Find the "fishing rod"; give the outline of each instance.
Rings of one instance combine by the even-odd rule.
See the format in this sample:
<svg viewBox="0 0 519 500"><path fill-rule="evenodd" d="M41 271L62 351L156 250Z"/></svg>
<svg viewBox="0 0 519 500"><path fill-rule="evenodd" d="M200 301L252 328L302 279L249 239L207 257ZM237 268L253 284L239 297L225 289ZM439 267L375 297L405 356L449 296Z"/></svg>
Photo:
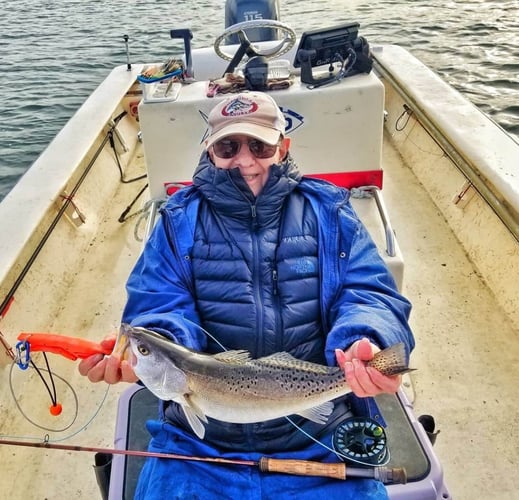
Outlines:
<svg viewBox="0 0 519 500"><path fill-rule="evenodd" d="M47 437L41 442L33 442L18 440L8 440L0 439L0 444L71 451L95 452L95 453L144 457L167 458L179 460L205 462L256 467L262 472L266 473L270 472L306 476L317 476L345 480L352 477L377 479L384 484L395 483L406 483L406 471L402 468L390 468L385 466L389 459L384 461L370 462L373 467L351 467L342 462L334 463L323 463L314 461L286 459L275 459L261 456L259 460L248 460L190 456L186 455L158 453L134 450L98 448L75 445L65 445L50 443ZM95 353L102 353L107 354L114 349L115 339L109 347L82 339L60 335L24 332L18 336L17 352L16 359L22 369L30 358L30 351L54 352L73 360L87 357ZM338 449L345 450L353 453L357 457L360 452L368 453L374 458L380 458L378 453L383 451L383 429L377 424L370 435L368 441L362 440L362 450L346 448L344 434L335 444ZM324 446L332 452L337 451ZM338 456L345 456L341 451ZM348 431L344 427L343 434Z"/></svg>
<svg viewBox="0 0 519 500"><path fill-rule="evenodd" d="M324 463L304 460L282 459L275 459L263 456L258 460L252 460L230 459L214 457L202 457L177 454L132 450L104 448L74 445L67 445L52 443L48 441L36 442L0 439L0 445L17 446L59 450L123 455L128 456L161 458L190 461L216 463L228 465L239 465L253 467L258 467L262 473L280 473L294 475L327 477L342 480L349 478L368 478L378 480L385 484L405 484L407 480L407 475L404 468L375 467L371 468L350 467L343 463Z"/></svg>

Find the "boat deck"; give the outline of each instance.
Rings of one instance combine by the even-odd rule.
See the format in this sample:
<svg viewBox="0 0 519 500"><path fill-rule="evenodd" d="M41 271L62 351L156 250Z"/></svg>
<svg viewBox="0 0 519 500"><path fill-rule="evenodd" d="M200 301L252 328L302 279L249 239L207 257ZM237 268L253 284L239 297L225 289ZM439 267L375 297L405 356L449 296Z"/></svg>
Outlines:
<svg viewBox="0 0 519 500"><path fill-rule="evenodd" d="M410 364L418 370L412 374L406 390L414 399L416 414L429 413L435 416L440 433L435 449L444 468L445 480L454 499L474 497L503 500L516 498L516 469L519 462L519 446L511 446L511 440L517 440L512 429L519 423L516 382L519 378L519 334L476 271L451 229L411 170L403 164L387 136L384 143L385 200L405 261L404 292L414 305L411 322L418 343ZM121 185L104 216L107 222L104 233L93 236L89 250L83 257L83 271L93 269L97 272L70 273L67 294L59 293L62 283L48 283L48 292L59 298L52 312L48 330L98 340L118 325L125 298L123 283L141 248L141 243L134 239L134 218L121 225L117 219L141 185ZM93 470L93 454L9 447L0 447L1 476L0 485L3 499L89 499L100 498ZM79 398L78 420L67 432L55 433L35 429L20 416L5 385L9 377L9 367L2 369L0 427L2 435L43 439L47 433L53 441L67 438L85 424L85 430L67 440L63 444L112 447L117 399L124 385L111 387L108 392L103 384L92 385L77 374L77 363L52 356L52 368L74 388ZM49 403L40 384L14 369L13 386L24 410L32 419L53 423L47 415ZM63 403L65 414L73 413L74 401L69 395ZM142 168L142 154L137 154L133 169ZM8 314L1 326L4 333L10 332ZM28 315L23 327L31 329L31 319ZM58 390L65 387L58 380Z"/></svg>

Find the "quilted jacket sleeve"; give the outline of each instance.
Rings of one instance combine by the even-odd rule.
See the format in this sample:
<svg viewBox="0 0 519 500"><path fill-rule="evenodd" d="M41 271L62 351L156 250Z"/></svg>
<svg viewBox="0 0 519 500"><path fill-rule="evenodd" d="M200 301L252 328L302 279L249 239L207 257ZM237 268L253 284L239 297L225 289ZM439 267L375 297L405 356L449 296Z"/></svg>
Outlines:
<svg viewBox="0 0 519 500"><path fill-rule="evenodd" d="M336 272L336 292L328 310L327 317L330 328L326 346L326 357L329 364L336 364L334 352L336 348L346 349L354 342L364 337L380 347L384 348L403 341L408 355L414 347L414 339L408 323L411 305L397 290L394 280L366 229L348 202L341 210L338 221L337 236L339 244L338 255L331 258L337 263Z"/></svg>
<svg viewBox="0 0 519 500"><path fill-rule="evenodd" d="M123 322L153 330L158 332L187 347L202 350L206 344L206 338L199 326L199 321L189 281L186 275L184 257L175 245L167 218L161 217L129 277L126 285L128 298L123 314Z"/></svg>

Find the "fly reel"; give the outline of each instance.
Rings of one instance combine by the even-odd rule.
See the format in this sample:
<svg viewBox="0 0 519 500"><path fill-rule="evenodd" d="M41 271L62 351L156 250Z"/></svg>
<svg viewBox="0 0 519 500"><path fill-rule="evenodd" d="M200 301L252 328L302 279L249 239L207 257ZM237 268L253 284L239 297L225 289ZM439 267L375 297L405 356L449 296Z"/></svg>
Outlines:
<svg viewBox="0 0 519 500"><path fill-rule="evenodd" d="M335 450L341 459L348 463L367 466L381 466L385 465L389 462L390 456L387 446L387 441L386 434L383 427L376 421L367 417L354 417L345 420L337 426L333 439L333 445Z"/></svg>

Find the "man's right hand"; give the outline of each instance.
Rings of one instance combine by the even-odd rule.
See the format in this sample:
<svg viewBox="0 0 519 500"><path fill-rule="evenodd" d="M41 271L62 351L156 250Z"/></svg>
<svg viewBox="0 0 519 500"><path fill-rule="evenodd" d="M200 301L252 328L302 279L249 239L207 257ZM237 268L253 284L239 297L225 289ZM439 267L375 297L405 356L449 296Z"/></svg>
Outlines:
<svg viewBox="0 0 519 500"><path fill-rule="evenodd" d="M103 381L109 384L114 384L122 381L130 383L135 383L138 379L127 359L122 359L120 354L113 353L107 356L100 354L96 354L84 359L79 363L78 368L80 374L87 377L92 382L99 382ZM112 335L101 341L101 345L113 345L115 335Z"/></svg>

